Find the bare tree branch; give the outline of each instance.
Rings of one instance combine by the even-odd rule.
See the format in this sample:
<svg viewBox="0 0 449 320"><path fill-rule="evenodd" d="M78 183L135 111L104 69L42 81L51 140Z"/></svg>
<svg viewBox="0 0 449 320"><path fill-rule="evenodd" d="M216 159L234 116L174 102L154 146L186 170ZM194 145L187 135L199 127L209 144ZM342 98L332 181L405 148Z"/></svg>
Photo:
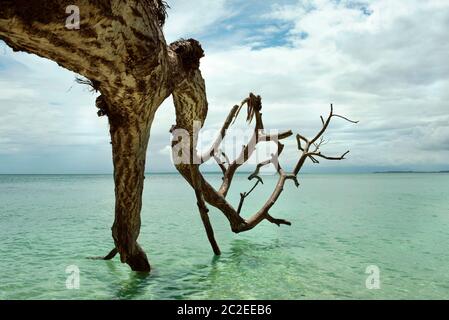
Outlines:
<svg viewBox="0 0 449 320"><path fill-rule="evenodd" d="M222 171L223 174L225 174L227 169L226 168L225 166L217 154L214 154L213 157Z"/></svg>
<svg viewBox="0 0 449 320"><path fill-rule="evenodd" d="M237 233L250 230L265 220L277 225L292 225L289 221L282 219L272 217L269 212L279 198L284 189L285 181L292 180L297 188L299 187L298 174L307 159L311 159L313 163L320 163L316 158L321 158L329 160L344 160L348 152L339 157L333 157L327 156L320 152L320 148L328 142L322 137L328 128L332 118L337 117L355 123L357 122L333 113L333 104L326 120L322 117L322 127L311 140L298 133L296 136L297 146L301 154L295 167L292 173L284 172L277 158L285 146L279 142L279 139L284 139L294 134L290 131L286 131L272 135L265 134L262 118L261 109L261 97L250 94L249 98L243 100L243 104L248 104L247 117L249 123L252 119L256 119L253 136L248 144L244 145L239 156L232 162L228 166L224 171L224 180L222 185L218 191L207 184L207 188L202 191L207 195L205 200L223 211L230 221L232 230ZM240 200L236 211L229 205L224 205L226 202L225 198L237 169L250 158L252 154L256 149L258 142L267 141L277 141L278 145L278 152L270 158L257 164L255 170L248 178L249 180L258 179L249 191L240 193ZM261 168L272 163L275 167L279 176L278 181L271 195L257 212L248 218L244 220L244 223L235 223L237 218L242 214L243 205L245 200L256 188L263 181L259 174ZM233 108L232 113L233 117L238 114L242 106L237 109ZM229 115L223 127L229 128ZM214 143L217 149L220 144Z"/></svg>
<svg viewBox="0 0 449 320"><path fill-rule="evenodd" d="M207 162L208 160L216 154L219 147L225 136L228 129L231 124L232 120L236 118L238 114L239 110L243 104L239 107L237 104L232 108L225 121L222 127L218 136L215 141L207 152L204 153L201 157L201 163Z"/></svg>
<svg viewBox="0 0 449 320"><path fill-rule="evenodd" d="M292 180L298 188L298 174L308 158L318 164L317 158L332 160L343 160L347 153L337 157L328 157L319 150L324 143L324 135L333 117L356 123L348 118L333 113L333 105L327 119L321 117L322 129L311 139L296 135L300 156L292 172L287 172L281 167L278 158L284 148L280 140L290 137L294 132L288 131L273 134L265 132L262 116L262 98L251 93L240 104L233 107L225 121L217 138L203 156L197 155L197 138L193 125L197 120L203 125L207 115L208 105L204 80L199 69L200 60L204 55L200 43L194 39L178 40L167 46L162 27L166 17L166 2L161 0L126 1L116 0L79 0L76 4L83 13L82 28L78 31L68 30L65 25L66 7L71 1L47 0L4 0L0 8L0 38L16 51L24 51L48 58L68 69L80 74L86 78L78 81L101 93L96 102L100 114L108 117L111 139L115 189L115 218L112 231L115 247L106 258L111 258L118 253L122 263L128 263L133 270L149 272L151 268L145 253L137 241L140 233L142 200L147 149L152 124L157 109L168 96L172 95L176 113L176 125L172 128L179 128L189 133L191 137L172 142L172 148L187 145L190 152L190 163L175 164L177 169L194 189L198 207L209 241L215 253L220 253L208 215L207 203L219 209L229 221L232 231L237 233L250 230L265 220L277 225L291 225L288 221L271 216L270 211L282 193L286 180ZM277 153L268 160L258 164L255 171L249 178L258 180L248 192L243 192L237 210L225 199L237 170L250 159L261 141L277 141ZM252 136L235 160L231 161L219 149L228 129L235 121L244 105L247 109L246 120L248 124L255 122ZM245 198L255 192L257 185L264 183L259 174L260 168L271 163L275 166L279 178L272 193L262 206L246 219L241 216ZM197 160L202 164L213 157L223 171L223 182L217 191L201 174Z"/></svg>
<svg viewBox="0 0 449 320"><path fill-rule="evenodd" d="M358 124L359 122L360 121L356 121L350 120L350 119L343 116L337 114L333 114L333 117L337 117L345 120L354 124Z"/></svg>
<svg viewBox="0 0 449 320"><path fill-rule="evenodd" d="M320 152L316 153L317 152L309 153L309 157L313 158L312 157L314 156L323 158L327 160L344 160L346 155L351 151L346 151L344 154L338 157L330 157L325 155Z"/></svg>
<svg viewBox="0 0 449 320"><path fill-rule="evenodd" d="M258 177L259 178L250 190L247 192L240 193L240 201L238 206L237 213L240 214L244 201L252 192L257 186L260 182L261 183L263 184L263 180Z"/></svg>
<svg viewBox="0 0 449 320"><path fill-rule="evenodd" d="M283 219L277 219L272 217L271 215L267 214L266 217L267 221L268 221L279 226L280 228L281 224L282 224L286 225L291 226L291 222Z"/></svg>

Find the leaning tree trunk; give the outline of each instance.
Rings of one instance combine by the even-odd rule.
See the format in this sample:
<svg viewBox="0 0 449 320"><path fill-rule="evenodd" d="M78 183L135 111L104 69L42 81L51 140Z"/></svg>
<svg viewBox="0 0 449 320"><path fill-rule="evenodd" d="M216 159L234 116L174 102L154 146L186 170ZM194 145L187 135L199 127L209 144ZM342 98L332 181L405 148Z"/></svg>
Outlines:
<svg viewBox="0 0 449 320"><path fill-rule="evenodd" d="M133 270L144 271L151 269L145 253L137 242L141 224L140 214L142 206L142 195L145 176L144 176L146 152L149 136L149 131L150 127L148 123L137 121L131 124L127 123L120 123L116 124L111 120L110 130L112 146L114 170L115 192L115 220L112 229L112 233L116 248L120 254L121 261L129 264Z"/></svg>
<svg viewBox="0 0 449 320"><path fill-rule="evenodd" d="M171 93L177 81L183 81L176 73L183 68L178 63L177 54L167 47L161 28L165 18L165 6L161 0L122 1L118 0L78 1L54 0L2 0L0 8L0 38L16 51L23 51L51 59L66 68L86 77L94 89L102 93L97 100L97 107L109 118L113 158L116 202L115 207L115 219L112 229L115 246L108 258L118 252L122 262L128 263L133 270L150 271L150 265L144 252L137 242L141 225L140 215L142 204L146 152L152 122L156 110ZM67 17L66 8L71 4L79 7L81 25L79 30L68 30L65 25Z"/></svg>
<svg viewBox="0 0 449 320"><path fill-rule="evenodd" d="M74 2L65 0L2 0L0 8L0 38L15 50L29 52L55 61L62 66L86 77L85 82L101 93L96 102L100 115L106 115L109 119L114 169L115 195L115 219L112 230L115 247L104 259L110 259L119 253L122 262L129 264L134 271L151 271L146 254L137 242L140 230L146 152L155 111L167 97L172 93L176 111L176 125L172 128L187 131L187 136L177 137L175 132L172 144L174 155L180 149L189 154L188 160L175 165L178 170L193 188L207 235L215 254L220 254L209 219L206 202L221 211L229 221L232 231L241 232L250 230L265 220L277 225L290 225L289 221L272 217L269 212L281 194L286 180L292 180L299 186L297 176L307 158L318 164L317 157L329 160L342 160L348 152L338 157L328 157L321 153L320 148L324 141L323 136L332 118L341 118L352 121L331 111L327 119L321 118L323 127L313 139L297 134L298 149L302 152L293 172L287 173L280 166L275 156L258 164L256 170L249 178L259 179L250 191L242 193L237 209L230 204L226 197L236 170L249 159L260 141L278 141L278 156L284 148L278 140L286 138L294 134L290 131L272 135L264 133L261 110L261 98L252 94L239 105L233 107L221 130L221 136L204 156L197 156L196 144L197 130L203 125L207 115L207 102L205 84L199 69L199 62L204 53L200 44L193 39L176 41L167 47L162 31L165 15L165 2L161 0L78 0ZM218 159L217 150L227 130L245 103L248 108L248 121L256 120L253 137L234 161L223 164ZM247 219L242 216L243 201L262 180L258 175L260 168L273 163L279 175L278 184L267 202ZM223 184L217 191L206 180L198 167L212 157L216 158L223 172ZM79 30L68 30L65 25L67 16L66 7L74 4L79 7L81 25Z"/></svg>

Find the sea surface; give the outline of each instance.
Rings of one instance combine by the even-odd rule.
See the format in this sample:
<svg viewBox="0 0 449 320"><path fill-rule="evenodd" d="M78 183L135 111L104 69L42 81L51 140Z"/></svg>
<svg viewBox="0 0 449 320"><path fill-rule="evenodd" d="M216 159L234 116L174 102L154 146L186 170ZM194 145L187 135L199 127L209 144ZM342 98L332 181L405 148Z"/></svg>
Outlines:
<svg viewBox="0 0 449 320"><path fill-rule="evenodd" d="M133 272L116 257L113 261L90 260L86 258L107 254L113 246L110 229L114 214L114 191L112 175L0 175L0 299L449 299L449 174L306 174L301 176L299 190L288 182L283 194L270 213L274 216L291 220L292 226L278 226L265 222L245 234L233 234L226 219L219 211L211 209L210 215L223 255L219 257L213 256L197 210L194 194L181 177L175 174L147 174L144 198L140 243L147 253L153 268L150 275ZM243 215L248 216L259 208L273 189L275 176L265 176L265 182L244 202ZM252 187L245 175L237 175L229 199L237 207L240 192ZM206 177L215 184L220 183L220 175L211 174ZM76 270L79 270L79 289L75 284Z"/></svg>

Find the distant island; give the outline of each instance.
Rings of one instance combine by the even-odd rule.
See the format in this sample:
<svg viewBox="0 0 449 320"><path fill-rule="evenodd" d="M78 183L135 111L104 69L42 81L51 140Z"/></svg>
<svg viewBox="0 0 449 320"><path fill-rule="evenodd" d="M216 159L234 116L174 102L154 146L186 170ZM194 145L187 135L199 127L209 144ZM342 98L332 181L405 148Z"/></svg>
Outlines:
<svg viewBox="0 0 449 320"><path fill-rule="evenodd" d="M427 174L431 173L434 174L449 173L449 170L445 170L443 171L382 171L372 172L375 174L408 174L412 173Z"/></svg>

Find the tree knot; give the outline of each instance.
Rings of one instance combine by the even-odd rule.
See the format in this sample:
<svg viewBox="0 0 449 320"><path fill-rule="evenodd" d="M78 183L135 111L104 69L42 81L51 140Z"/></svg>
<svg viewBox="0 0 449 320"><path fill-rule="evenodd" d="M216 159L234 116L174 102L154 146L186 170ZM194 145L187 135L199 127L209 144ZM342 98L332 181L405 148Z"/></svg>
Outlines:
<svg viewBox="0 0 449 320"><path fill-rule="evenodd" d="M188 72L199 68L201 58L204 57L204 52L200 44L197 40L193 39L180 39L170 44L170 48L177 54L181 61L184 69Z"/></svg>
<svg viewBox="0 0 449 320"><path fill-rule="evenodd" d="M170 7L166 1L162 0L147 0L149 6L154 13L158 21L159 26L163 26L168 15L167 13L167 9L170 8Z"/></svg>
<svg viewBox="0 0 449 320"><path fill-rule="evenodd" d="M99 109L97 113L97 114L99 117L107 115L108 111L109 108L104 96L103 95L99 95L101 96L98 96L95 103L97 108Z"/></svg>

